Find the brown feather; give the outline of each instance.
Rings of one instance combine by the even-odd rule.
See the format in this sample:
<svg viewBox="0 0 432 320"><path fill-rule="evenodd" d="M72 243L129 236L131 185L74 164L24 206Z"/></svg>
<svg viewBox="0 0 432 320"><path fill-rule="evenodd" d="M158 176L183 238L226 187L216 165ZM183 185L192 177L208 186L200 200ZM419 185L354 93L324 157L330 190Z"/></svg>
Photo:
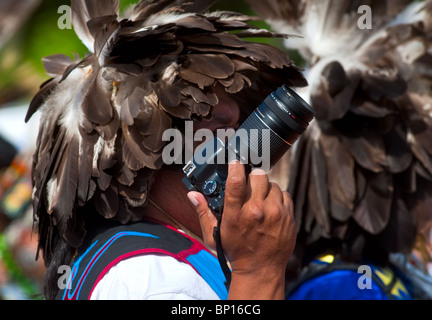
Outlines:
<svg viewBox="0 0 432 320"><path fill-rule="evenodd" d="M142 141L141 143L143 147L152 152L156 153L161 152L163 147L165 146L165 142L162 140L162 136L166 128L170 128L171 126L172 120L166 113L159 109L154 109L151 119L147 126L136 126L140 131ZM137 121L141 119L140 117L137 117ZM151 108L149 105L147 108Z"/></svg>
<svg viewBox="0 0 432 320"><path fill-rule="evenodd" d="M142 0L133 8L133 12L131 14L135 20L143 20L148 18L149 16L163 12L164 9L174 8L178 7L183 11L201 13L205 11L211 7L217 0L195 0L191 2L190 0L174 0L176 1L168 0Z"/></svg>
<svg viewBox="0 0 432 320"><path fill-rule="evenodd" d="M354 207L354 203L356 196L356 186L354 172L355 163L353 157L349 154L348 150L336 135L332 134L327 134L323 132L321 135L321 142L325 159L328 183L327 187L332 205L340 210L331 210L332 217L340 221L346 221L351 214L351 211Z"/></svg>
<svg viewBox="0 0 432 320"><path fill-rule="evenodd" d="M331 225L329 211L329 203L327 187L328 187L325 166L325 159L318 139L314 138L312 142L311 155L311 171L310 171L307 197L308 201L308 207L312 212L317 222L322 228L321 232L323 236L329 235L331 230Z"/></svg>
<svg viewBox="0 0 432 320"><path fill-rule="evenodd" d="M294 213L296 224L298 231L308 225L307 220L306 222L304 211L306 207L307 199L307 185L310 173L310 164L311 152L309 146L310 141L307 138L308 130L302 135L296 143L296 148L291 150L293 156L295 156L292 162L291 170L291 174L288 186L288 191L292 197L293 201L296 205L294 208Z"/></svg>
<svg viewBox="0 0 432 320"><path fill-rule="evenodd" d="M93 73L98 72L95 70L91 70L92 74L90 75L89 86L86 95L83 100L82 110L85 116L88 120L94 124L99 125L105 125L109 123L113 118L114 112L110 99L110 97L106 95L106 90L101 82L103 81L100 76Z"/></svg>
<svg viewBox="0 0 432 320"><path fill-rule="evenodd" d="M384 136L384 140L386 152L388 168L389 172L394 173L399 173L405 171L411 165L413 160L413 156L406 140L407 133L402 124L398 122L392 129L389 133Z"/></svg>
<svg viewBox="0 0 432 320"><path fill-rule="evenodd" d="M390 218L393 195L393 179L390 174L380 173L366 173L366 177L367 181L365 193L355 209L353 214L353 218L359 226L368 232L374 235L379 234L387 225Z"/></svg>
<svg viewBox="0 0 432 320"><path fill-rule="evenodd" d="M183 88L183 83L178 81L174 82L169 81L169 82L160 81L160 82L155 88L155 92L158 97L159 103L166 108L176 108L181 102L182 98L182 94L181 92Z"/></svg>
<svg viewBox="0 0 432 320"><path fill-rule="evenodd" d="M407 87L406 83L399 74L397 69L387 68L374 68L363 74L362 81L362 88L368 95L371 99L376 101L380 100L384 96L390 98L394 98L398 97L402 95L406 92Z"/></svg>
<svg viewBox="0 0 432 320"><path fill-rule="evenodd" d="M226 55L218 54L192 54L188 56L187 68L186 68L192 72L199 73L203 74L209 77L216 79L223 79L230 76L235 72L235 68L232 62ZM183 65L185 68L186 64Z"/></svg>
<svg viewBox="0 0 432 320"><path fill-rule="evenodd" d="M94 41L94 51L98 59L100 67L104 65L110 55L113 48L114 44L117 39L120 29L119 23L117 20L117 14L113 15L95 18L91 20L87 23L89 30L95 40Z"/></svg>
<svg viewBox="0 0 432 320"><path fill-rule="evenodd" d="M90 184L93 166L94 148L98 138L97 134L93 133L92 135L84 135L87 139L80 138L79 143L79 148L78 165L79 171L77 187L77 203L79 206L83 206L87 200L89 195L91 187Z"/></svg>
<svg viewBox="0 0 432 320"><path fill-rule="evenodd" d="M358 134L354 136L341 136L342 141L345 145L351 155L356 161L359 164L363 167L374 172L380 172L384 169L382 168L387 165L387 160L385 152L385 148L384 143L382 137L375 134L365 129L362 134Z"/></svg>
<svg viewBox="0 0 432 320"><path fill-rule="evenodd" d="M416 239L416 227L414 219L403 200L400 196L395 196L394 199L391 210L391 215L387 226L379 235L377 239L381 246L385 248L389 252L401 252L407 254L411 252Z"/></svg>
<svg viewBox="0 0 432 320"><path fill-rule="evenodd" d="M45 69L50 76L54 78L60 75L63 75L66 70L72 63L72 61L70 57L62 54L57 54L52 56L44 57L42 60Z"/></svg>
<svg viewBox="0 0 432 320"><path fill-rule="evenodd" d="M91 49L89 44L94 42L94 37L90 31L87 22L95 18L111 15L118 14L119 8L119 0L71 0L72 17L72 21L74 29L79 38L84 42L89 49Z"/></svg>
<svg viewBox="0 0 432 320"><path fill-rule="evenodd" d="M98 189L95 194L95 204L98 209L98 211L104 218L109 219L115 217L117 213L119 206L119 197L117 188L116 184L112 183L107 189L102 192L101 193Z"/></svg>
<svg viewBox="0 0 432 320"><path fill-rule="evenodd" d="M213 78L198 72L194 72L189 69L181 69L180 74L181 78L195 84L199 86L200 89L204 89L204 88L212 85L215 83L215 79Z"/></svg>
<svg viewBox="0 0 432 320"><path fill-rule="evenodd" d="M38 93L33 97L29 105L29 107L26 114L25 121L27 123L33 115L40 107L43 103L49 96L54 89L55 89L59 82L60 81L60 77L54 79L54 78L48 80L44 83L42 84L40 89Z"/></svg>

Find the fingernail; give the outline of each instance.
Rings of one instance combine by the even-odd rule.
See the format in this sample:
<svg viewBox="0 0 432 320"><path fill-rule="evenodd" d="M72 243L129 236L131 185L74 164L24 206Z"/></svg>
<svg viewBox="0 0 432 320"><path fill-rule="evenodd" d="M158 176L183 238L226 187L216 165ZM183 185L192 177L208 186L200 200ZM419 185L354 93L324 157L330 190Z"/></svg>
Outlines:
<svg viewBox="0 0 432 320"><path fill-rule="evenodd" d="M240 163L240 161L238 160L233 160L228 164L231 165L235 165Z"/></svg>
<svg viewBox="0 0 432 320"><path fill-rule="evenodd" d="M193 204L194 207L197 207L198 203L197 199L192 195L194 194L188 193L187 196L192 204Z"/></svg>
<svg viewBox="0 0 432 320"><path fill-rule="evenodd" d="M267 174L266 171L265 171L262 169L254 169L253 171L252 169L251 175L265 175Z"/></svg>

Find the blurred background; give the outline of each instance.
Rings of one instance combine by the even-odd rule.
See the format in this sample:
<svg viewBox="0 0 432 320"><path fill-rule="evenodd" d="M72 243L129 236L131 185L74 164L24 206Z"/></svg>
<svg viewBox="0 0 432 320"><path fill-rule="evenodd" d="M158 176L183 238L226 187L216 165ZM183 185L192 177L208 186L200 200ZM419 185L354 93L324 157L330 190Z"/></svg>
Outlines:
<svg viewBox="0 0 432 320"><path fill-rule="evenodd" d="M70 0L0 0L0 300L21 299L41 299L44 265L42 259L35 260L37 241L36 228L33 224L33 218L31 206L31 195L32 189L30 176L32 156L37 135L39 120L37 113L27 124L24 120L29 103L41 84L50 78L45 72L42 62L43 57L60 53L72 57L77 56L84 57L88 49L83 45L69 24L67 8L70 4ZM221 0L213 8L253 14L249 6L242 1ZM139 0L121 0L121 11ZM271 39L272 44L283 49L282 39ZM262 27L270 28L265 22L254 22Z"/></svg>
<svg viewBox="0 0 432 320"><path fill-rule="evenodd" d="M41 59L45 56L57 53L85 55L84 47L71 29L59 29L57 23L61 15L58 11L59 6L68 4L68 1L43 1L39 0L23 1L0 0L0 299L37 299L41 297L44 266L42 259L36 260L37 235L34 231L31 203L31 195L32 189L30 176L32 155L37 135L38 121L37 115L26 124L24 120L29 102L41 84L50 78L45 74Z"/></svg>

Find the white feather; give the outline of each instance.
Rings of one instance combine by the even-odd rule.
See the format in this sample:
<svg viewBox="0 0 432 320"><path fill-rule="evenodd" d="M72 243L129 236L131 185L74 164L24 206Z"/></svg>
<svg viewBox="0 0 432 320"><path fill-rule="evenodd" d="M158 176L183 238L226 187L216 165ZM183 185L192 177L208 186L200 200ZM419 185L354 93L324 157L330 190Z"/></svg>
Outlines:
<svg viewBox="0 0 432 320"><path fill-rule="evenodd" d="M101 137L99 137L98 141L95 143L94 148L94 152L92 166L93 169L97 169L98 167L98 160L101 153L103 149L104 145L104 139Z"/></svg>
<svg viewBox="0 0 432 320"><path fill-rule="evenodd" d="M52 212L55 205L56 205L53 200L55 200L59 197L57 197L58 185L58 181L56 177L54 177L49 180L46 187L47 189L47 197L48 205L47 210L50 214Z"/></svg>
<svg viewBox="0 0 432 320"><path fill-rule="evenodd" d="M239 21L239 16L231 12L229 13L218 10L217 10L210 12L206 13L206 16L209 17L214 17L221 21ZM251 18L246 16L245 15L244 20L248 20Z"/></svg>
<svg viewBox="0 0 432 320"><path fill-rule="evenodd" d="M389 24L389 26L397 25L402 24L411 24L425 19L426 15L425 11L423 10L422 9L425 3L423 2L414 2L409 5L392 21Z"/></svg>
<svg viewBox="0 0 432 320"><path fill-rule="evenodd" d="M165 13L163 14L153 15L144 22L148 26L155 26L167 24L171 23L175 23L178 20L189 17L195 15L192 13L186 13L182 14L174 13Z"/></svg>
<svg viewBox="0 0 432 320"><path fill-rule="evenodd" d="M178 74L178 68L179 68L178 64L174 61L165 69L162 75L162 81L168 84L172 84L176 78L176 77Z"/></svg>
<svg viewBox="0 0 432 320"><path fill-rule="evenodd" d="M83 117L83 113L81 107L83 98L88 90L88 86L87 79L92 70L90 66L85 68L76 68L70 73L68 77L57 86L51 95L41 107L42 115L40 120L45 132L53 129L48 127L51 123L48 118L58 119L58 123L65 131L65 144L75 139L79 139L79 143L81 143L81 138L79 128ZM58 205L57 199L59 199L58 190L59 186L57 177L52 177L48 182L46 186L48 206L47 211L50 212ZM80 147L79 152L82 152Z"/></svg>
<svg viewBox="0 0 432 320"><path fill-rule="evenodd" d="M90 71L91 73L91 67L84 68L75 68L65 80L58 85L52 94L51 99L47 99L45 103L41 107L44 117L55 117L59 118L59 124L66 129L66 137L69 139L79 136L79 128L83 117L82 112L81 105L85 94L88 89L88 83L84 80ZM42 116L41 121L44 121Z"/></svg>

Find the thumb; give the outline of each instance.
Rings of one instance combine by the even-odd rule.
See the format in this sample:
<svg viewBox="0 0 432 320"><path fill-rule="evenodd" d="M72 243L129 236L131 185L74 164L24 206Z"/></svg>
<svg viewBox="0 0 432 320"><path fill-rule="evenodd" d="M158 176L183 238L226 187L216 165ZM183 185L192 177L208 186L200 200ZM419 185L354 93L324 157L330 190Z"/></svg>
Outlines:
<svg viewBox="0 0 432 320"><path fill-rule="evenodd" d="M215 216L208 206L207 200L205 198L201 193L192 191L187 194L189 199L195 208L199 219L204 241L206 245L212 248L215 248L215 243L213 237L213 230L217 225L217 220Z"/></svg>

